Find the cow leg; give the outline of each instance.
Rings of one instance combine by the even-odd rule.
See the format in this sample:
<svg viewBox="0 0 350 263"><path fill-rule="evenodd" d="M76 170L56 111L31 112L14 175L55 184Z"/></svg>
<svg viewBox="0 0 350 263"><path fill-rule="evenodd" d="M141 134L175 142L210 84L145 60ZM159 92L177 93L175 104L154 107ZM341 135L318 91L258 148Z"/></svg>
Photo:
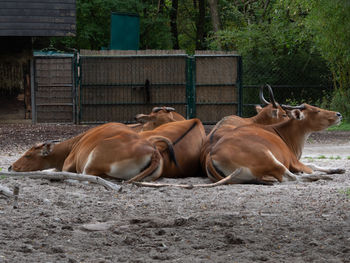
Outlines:
<svg viewBox="0 0 350 263"><path fill-rule="evenodd" d="M294 172L301 172L311 174L315 171L326 172L324 173L331 174L341 174L345 172L345 169L339 168L333 168L321 167L314 164L305 164L299 161L296 161L291 165L290 170Z"/></svg>
<svg viewBox="0 0 350 263"><path fill-rule="evenodd" d="M303 175L297 176L289 171L288 171L284 174L283 178L283 182L293 181L298 182L311 182L321 180L333 180L331 177L323 175L317 175L313 174Z"/></svg>
<svg viewBox="0 0 350 263"><path fill-rule="evenodd" d="M314 164L305 164L306 166L310 168L314 171L319 171L324 172L328 174L340 174L345 173L346 170L341 168L335 168L321 167Z"/></svg>
<svg viewBox="0 0 350 263"><path fill-rule="evenodd" d="M287 169L286 169L285 173L284 173L282 182L294 181L298 181L298 179L296 175L291 172Z"/></svg>
<svg viewBox="0 0 350 263"><path fill-rule="evenodd" d="M64 163L62 170L62 171L75 173L77 172L76 168L76 164L74 160L71 158L67 158Z"/></svg>
<svg viewBox="0 0 350 263"><path fill-rule="evenodd" d="M322 168L312 164L312 167L306 165L298 161L297 164L297 169L298 167L297 171L309 173L310 174L300 175L297 178L296 176L297 181L304 182L311 182L319 180L332 180L332 178L328 176L322 175L316 175L311 173L313 172L312 168L319 168L324 169ZM296 166L293 166L293 170L294 168L295 170ZM288 172L292 174L289 170ZM294 173L293 175L295 176Z"/></svg>

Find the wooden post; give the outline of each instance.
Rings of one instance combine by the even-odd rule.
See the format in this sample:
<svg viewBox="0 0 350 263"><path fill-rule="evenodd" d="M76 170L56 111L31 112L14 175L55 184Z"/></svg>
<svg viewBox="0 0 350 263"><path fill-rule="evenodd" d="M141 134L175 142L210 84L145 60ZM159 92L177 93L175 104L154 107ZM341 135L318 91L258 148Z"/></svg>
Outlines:
<svg viewBox="0 0 350 263"><path fill-rule="evenodd" d="M35 60L34 56L30 61L30 79L31 97L31 101L32 119L32 123L35 124L37 120L36 119L36 115L35 98L35 88L34 67L34 58Z"/></svg>
<svg viewBox="0 0 350 263"><path fill-rule="evenodd" d="M31 101L31 89L30 70L30 61L28 61L25 66L25 70L24 74L25 74L24 93L25 114L25 119L30 119L31 117L31 108L32 110Z"/></svg>

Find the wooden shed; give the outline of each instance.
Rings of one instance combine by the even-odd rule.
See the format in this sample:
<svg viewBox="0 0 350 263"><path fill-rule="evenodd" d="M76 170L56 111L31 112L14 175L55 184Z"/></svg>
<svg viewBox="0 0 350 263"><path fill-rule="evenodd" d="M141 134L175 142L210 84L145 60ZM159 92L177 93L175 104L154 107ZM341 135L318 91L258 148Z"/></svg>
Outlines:
<svg viewBox="0 0 350 263"><path fill-rule="evenodd" d="M33 56L33 40L39 38L46 38L56 36L74 36L76 31L76 5L75 0L1 0L0 5L0 73L0 120L8 118L6 114L14 115L8 111L15 104L23 105L22 112L24 108L23 118L31 118L30 113L31 105L30 94L32 86L31 81L31 63Z"/></svg>

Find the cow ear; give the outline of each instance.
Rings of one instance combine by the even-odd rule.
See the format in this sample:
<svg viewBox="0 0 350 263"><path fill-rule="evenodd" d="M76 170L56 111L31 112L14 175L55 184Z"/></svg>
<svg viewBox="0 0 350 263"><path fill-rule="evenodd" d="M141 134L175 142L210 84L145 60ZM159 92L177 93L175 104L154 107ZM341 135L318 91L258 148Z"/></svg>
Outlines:
<svg viewBox="0 0 350 263"><path fill-rule="evenodd" d="M297 120L301 120L304 119L304 114L299 109L295 109L289 112L291 118L293 118Z"/></svg>
<svg viewBox="0 0 350 263"><path fill-rule="evenodd" d="M259 105L256 105L255 108L258 114L259 112L260 114L260 112L262 109L263 108Z"/></svg>
<svg viewBox="0 0 350 263"><path fill-rule="evenodd" d="M41 152L42 157L43 156L47 156L51 153L53 148L53 144L51 143L44 143Z"/></svg>
<svg viewBox="0 0 350 263"><path fill-rule="evenodd" d="M135 120L140 123L147 123L145 122L151 121L155 119L155 116L151 115L153 116L149 115L143 114L139 114L135 116Z"/></svg>

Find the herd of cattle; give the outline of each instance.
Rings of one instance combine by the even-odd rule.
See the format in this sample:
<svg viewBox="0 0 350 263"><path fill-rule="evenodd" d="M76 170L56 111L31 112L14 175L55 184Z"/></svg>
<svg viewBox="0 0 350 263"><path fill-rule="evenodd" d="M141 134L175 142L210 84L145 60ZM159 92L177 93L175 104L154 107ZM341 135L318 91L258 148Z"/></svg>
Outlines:
<svg viewBox="0 0 350 263"><path fill-rule="evenodd" d="M37 144L30 149L21 157L9 167L9 171L21 172L43 170L53 168L59 171L63 171L121 179L128 182L145 181L153 181L161 177L168 177L172 178L198 176L208 176L213 182L238 183L253 183L270 184L274 182L293 181L298 180L297 172L311 174L316 170L328 173L343 173L343 169L332 169L303 164L300 160L305 141L311 132L319 131L340 123L342 118L340 113L322 109L306 104L298 106L280 105L275 100L270 86L266 85L270 95L270 102L265 99L263 93L264 86L260 91L260 98L265 107L256 106L257 115L251 118L242 118L234 115L225 117L217 123L207 136L204 127L198 118L187 120L170 107L155 107L149 115L140 114L135 117L139 124L126 125L121 123L107 123L93 128L73 138L60 142L46 142Z"/></svg>

